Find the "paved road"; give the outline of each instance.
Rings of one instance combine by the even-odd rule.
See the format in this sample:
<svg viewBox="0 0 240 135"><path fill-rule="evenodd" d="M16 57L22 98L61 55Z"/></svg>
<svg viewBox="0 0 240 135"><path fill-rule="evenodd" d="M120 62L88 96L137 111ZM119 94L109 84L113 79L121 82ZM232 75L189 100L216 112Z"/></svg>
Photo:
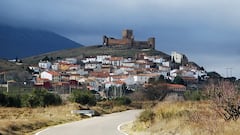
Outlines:
<svg viewBox="0 0 240 135"><path fill-rule="evenodd" d="M92 118L86 119L76 122L60 125L48 128L36 134L37 135L124 135L124 134L119 132L118 130L118 126L123 123L128 122L133 120L138 116L141 111L142 110L130 110L125 112L115 113L98 117L94 117Z"/></svg>

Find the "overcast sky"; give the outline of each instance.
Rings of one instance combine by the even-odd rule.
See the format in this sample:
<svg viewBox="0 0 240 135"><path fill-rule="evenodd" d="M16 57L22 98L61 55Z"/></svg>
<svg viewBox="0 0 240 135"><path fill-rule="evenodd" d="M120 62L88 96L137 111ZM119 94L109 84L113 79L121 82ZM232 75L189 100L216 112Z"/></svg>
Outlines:
<svg viewBox="0 0 240 135"><path fill-rule="evenodd" d="M192 61L197 62L200 66L204 66L207 71L217 71L224 77L232 75L240 78L240 62L239 64L240 56L240 1L238 0L150 0L0 0L0 23L21 27L29 27L35 29L42 29L52 31L67 37L75 41L85 45L101 44L103 35L113 36L111 37L121 38L121 31L124 29L134 29L135 40L144 40L153 35L156 39L156 48L161 51L165 52L169 54L173 51L183 53Z"/></svg>

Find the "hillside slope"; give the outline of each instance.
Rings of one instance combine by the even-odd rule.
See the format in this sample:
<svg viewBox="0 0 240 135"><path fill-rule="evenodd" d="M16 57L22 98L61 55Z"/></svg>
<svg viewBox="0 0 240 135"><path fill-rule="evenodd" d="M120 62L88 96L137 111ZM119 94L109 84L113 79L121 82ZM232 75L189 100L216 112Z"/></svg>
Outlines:
<svg viewBox="0 0 240 135"><path fill-rule="evenodd" d="M58 50L77 47L81 46L81 45L75 42L57 34L51 32L40 30L35 30L23 28L19 28L2 25L0 25L0 58L12 59L18 57L18 58L22 58L37 55L48 52Z"/></svg>
<svg viewBox="0 0 240 135"><path fill-rule="evenodd" d="M18 70L22 68L23 66L16 65L16 64L3 59L0 59L0 73L3 72L15 70Z"/></svg>
<svg viewBox="0 0 240 135"><path fill-rule="evenodd" d="M168 58L170 56L160 51L154 50L145 50L130 48L132 49L120 48L114 48L104 47L100 45L96 45L94 46L88 46L70 49L63 50L59 51L52 52L39 55L26 58L24 60L25 63L33 64L38 62L38 61L42 59L46 56L51 57L54 59L55 59L58 57L64 58L69 57L89 56L103 55L104 54L115 56L132 57L133 57L138 53L144 53L152 55L160 55L160 56Z"/></svg>

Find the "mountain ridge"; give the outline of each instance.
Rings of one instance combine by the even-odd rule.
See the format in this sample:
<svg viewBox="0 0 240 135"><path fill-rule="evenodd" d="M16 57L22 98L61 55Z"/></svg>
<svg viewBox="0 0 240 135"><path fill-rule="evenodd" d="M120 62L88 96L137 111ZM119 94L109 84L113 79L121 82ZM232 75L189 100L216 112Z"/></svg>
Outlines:
<svg viewBox="0 0 240 135"><path fill-rule="evenodd" d="M1 52L0 54L0 58L11 59L18 58L22 58L49 52L53 51L66 49L70 48L81 47L82 45L65 37L55 33L43 30L30 29L26 28L21 28L0 24L0 48Z"/></svg>

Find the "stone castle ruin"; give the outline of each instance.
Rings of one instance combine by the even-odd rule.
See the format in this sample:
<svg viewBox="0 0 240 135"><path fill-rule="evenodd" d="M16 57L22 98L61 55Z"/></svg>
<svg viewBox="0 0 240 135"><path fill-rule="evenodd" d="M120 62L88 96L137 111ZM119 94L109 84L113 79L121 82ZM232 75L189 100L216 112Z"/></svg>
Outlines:
<svg viewBox="0 0 240 135"><path fill-rule="evenodd" d="M127 47L131 48L146 49L153 49L154 51L155 47L155 38L153 37L148 38L148 40L146 41L135 41L134 38L133 34L133 30L126 29L128 30L123 30L122 33L122 39L117 39L110 37L108 37L104 35L103 38L103 46L112 47Z"/></svg>

